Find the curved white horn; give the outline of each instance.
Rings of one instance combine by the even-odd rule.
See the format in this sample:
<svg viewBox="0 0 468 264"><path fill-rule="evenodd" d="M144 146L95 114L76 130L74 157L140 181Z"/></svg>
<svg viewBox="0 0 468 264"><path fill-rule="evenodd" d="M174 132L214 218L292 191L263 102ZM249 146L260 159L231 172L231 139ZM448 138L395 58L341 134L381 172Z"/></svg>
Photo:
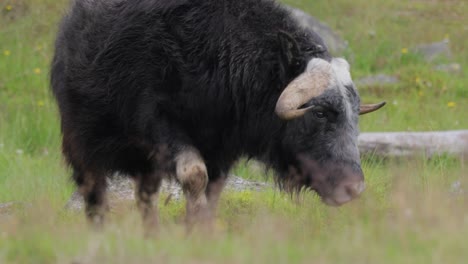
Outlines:
<svg viewBox="0 0 468 264"><path fill-rule="evenodd" d="M299 108L313 98L322 94L330 85L333 80L332 73L332 68L330 63L322 59L313 59L307 67L306 71L293 80L284 90L278 99L275 110L276 114L282 119L289 120L302 116L310 109L310 107L304 108Z"/></svg>

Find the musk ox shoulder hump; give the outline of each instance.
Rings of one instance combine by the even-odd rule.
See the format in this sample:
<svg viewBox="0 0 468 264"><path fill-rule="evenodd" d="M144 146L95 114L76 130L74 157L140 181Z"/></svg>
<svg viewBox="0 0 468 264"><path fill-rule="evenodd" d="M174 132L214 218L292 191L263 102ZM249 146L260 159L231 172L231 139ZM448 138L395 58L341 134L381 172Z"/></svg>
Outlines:
<svg viewBox="0 0 468 264"><path fill-rule="evenodd" d="M170 0L172 1L164 0L142 0L138 1L132 0L74 0L73 7L79 7L87 11L92 12L98 11L104 9L120 7L124 7L128 8L128 5L125 5L126 2L131 2L133 7L137 9L142 7L148 11L156 9L164 11L164 10L168 9L185 4L189 2L188 0Z"/></svg>

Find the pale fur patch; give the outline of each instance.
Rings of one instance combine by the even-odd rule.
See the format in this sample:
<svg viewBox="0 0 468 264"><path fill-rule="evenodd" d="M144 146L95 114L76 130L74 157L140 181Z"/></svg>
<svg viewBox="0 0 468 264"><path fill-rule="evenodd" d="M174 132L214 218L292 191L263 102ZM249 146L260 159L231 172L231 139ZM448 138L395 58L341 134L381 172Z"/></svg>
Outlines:
<svg viewBox="0 0 468 264"><path fill-rule="evenodd" d="M306 70L308 72L314 71L319 72L323 72L324 77L332 76L329 82L329 87L323 90L330 89L338 89L342 96L345 109L347 117L351 119L352 109L349 96L347 90L345 86L349 85L353 86L353 83L350 72L350 65L345 59L341 58L333 58L331 63L325 60L318 58L312 58L308 63Z"/></svg>
<svg viewBox="0 0 468 264"><path fill-rule="evenodd" d="M341 58L333 58L331 63L334 71L336 75L338 81L342 83L344 85L352 85L352 81L350 73L350 66L348 62L345 59Z"/></svg>
<svg viewBox="0 0 468 264"><path fill-rule="evenodd" d="M333 58L331 64L332 64L332 68L335 74L337 87L342 95L343 97L343 101L345 108L346 114L350 122L351 121L352 115L352 108L348 92L346 86L353 86L353 83L350 72L350 65L345 59L341 58Z"/></svg>
<svg viewBox="0 0 468 264"><path fill-rule="evenodd" d="M203 224L210 216L208 204L205 192L208 182L208 178L206 166L198 150L192 147L187 147L179 153L175 158L176 164L176 176L181 184L187 201L186 208L186 220L187 226L190 230L194 224L199 223Z"/></svg>
<svg viewBox="0 0 468 264"><path fill-rule="evenodd" d="M314 58L310 60L307 65L306 71L312 71L316 69L328 70L330 67L330 63L327 61L320 58Z"/></svg>
<svg viewBox="0 0 468 264"><path fill-rule="evenodd" d="M188 148L183 150L177 155L175 159L176 163L176 176L178 180L182 183L190 181L190 177L199 177L200 173L206 175L207 175L207 171L206 166L200 154L196 149L192 148Z"/></svg>

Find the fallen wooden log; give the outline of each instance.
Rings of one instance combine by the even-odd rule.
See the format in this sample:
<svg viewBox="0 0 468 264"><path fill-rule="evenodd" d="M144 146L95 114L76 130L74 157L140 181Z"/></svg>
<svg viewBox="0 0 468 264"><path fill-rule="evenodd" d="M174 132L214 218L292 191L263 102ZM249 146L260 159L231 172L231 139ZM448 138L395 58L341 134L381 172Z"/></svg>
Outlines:
<svg viewBox="0 0 468 264"><path fill-rule="evenodd" d="M386 132L364 133L360 134L358 143L361 154L368 155L385 156L406 156L423 155L427 157L444 154L454 155L464 157L468 157L468 130L460 130L456 131L443 131L421 132Z"/></svg>

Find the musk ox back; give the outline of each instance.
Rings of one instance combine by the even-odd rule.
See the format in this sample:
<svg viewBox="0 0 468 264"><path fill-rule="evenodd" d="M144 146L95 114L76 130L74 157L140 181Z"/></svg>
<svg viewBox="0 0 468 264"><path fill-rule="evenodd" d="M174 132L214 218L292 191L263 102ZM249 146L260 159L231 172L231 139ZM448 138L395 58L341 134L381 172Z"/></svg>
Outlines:
<svg viewBox="0 0 468 264"><path fill-rule="evenodd" d="M166 177L176 179L181 185L187 200L187 224L191 227L195 222L211 222L229 169L241 155L261 160L275 170L280 186L290 189L309 188L316 191L328 205L339 205L356 197L365 187L356 143L358 115L378 109L382 104L362 106L349 73L349 65L344 59L332 58L318 35L301 27L279 3L267 0L206 0L202 1L124 0L75 0L60 25L51 72L51 86L59 106L63 137L63 154L73 170L73 177L85 199L87 219L98 225L102 222L106 208L106 176L116 172L127 174L135 180L137 203L148 229L157 225L156 199L161 180Z"/></svg>

